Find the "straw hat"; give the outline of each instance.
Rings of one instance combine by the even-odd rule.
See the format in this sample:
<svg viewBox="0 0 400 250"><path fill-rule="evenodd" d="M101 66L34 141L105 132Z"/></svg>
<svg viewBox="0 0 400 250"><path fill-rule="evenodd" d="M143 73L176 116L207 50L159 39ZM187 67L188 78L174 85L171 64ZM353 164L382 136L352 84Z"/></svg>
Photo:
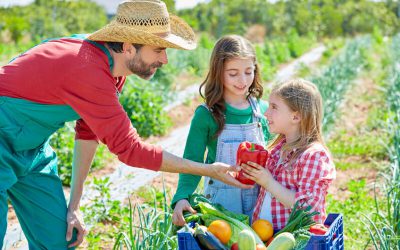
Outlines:
<svg viewBox="0 0 400 250"><path fill-rule="evenodd" d="M101 29L88 36L88 39L95 41L118 42L125 42L170 48L191 50L196 48L196 44L194 32L186 22L179 18L168 13L165 3L159 0L128 0L118 5L117 12L115 19Z"/></svg>

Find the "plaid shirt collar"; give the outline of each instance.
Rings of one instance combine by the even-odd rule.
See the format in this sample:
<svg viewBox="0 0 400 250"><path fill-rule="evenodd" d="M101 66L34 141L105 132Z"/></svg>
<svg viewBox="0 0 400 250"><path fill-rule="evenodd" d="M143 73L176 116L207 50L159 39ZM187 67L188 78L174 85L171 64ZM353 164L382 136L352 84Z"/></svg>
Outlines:
<svg viewBox="0 0 400 250"><path fill-rule="evenodd" d="M286 143L286 139L284 138L271 150L270 155L269 164L266 165L273 166L278 166L286 165L286 163L288 163L292 156L297 150L296 148L291 150L283 160L281 157L282 152L283 154L282 148Z"/></svg>

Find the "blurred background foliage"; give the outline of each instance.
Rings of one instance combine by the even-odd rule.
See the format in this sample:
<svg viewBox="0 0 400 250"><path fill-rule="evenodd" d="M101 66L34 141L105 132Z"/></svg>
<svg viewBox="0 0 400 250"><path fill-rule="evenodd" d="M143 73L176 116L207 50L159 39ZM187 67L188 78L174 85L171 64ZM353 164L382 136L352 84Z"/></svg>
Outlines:
<svg viewBox="0 0 400 250"><path fill-rule="evenodd" d="M191 9L176 10L174 0L165 0L166 4L171 12L183 18L198 32L206 32L215 38L231 33L240 34L246 36L254 42L263 41L265 37L277 37L289 35L294 31L300 36L307 36L312 34L318 38L341 36L351 36L363 33L372 33L374 29L380 29L384 35L394 34L399 30L400 2L393 0L372 1L368 0L287 0L283 1L249 0L213 0L206 3L201 3ZM104 9L94 2L83 0L64 1L56 0L35 0L32 4L25 6L4 7L0 8L0 22L1 42L11 42L18 43L24 40L39 41L46 38L62 36L74 33L90 33L107 23L107 15Z"/></svg>

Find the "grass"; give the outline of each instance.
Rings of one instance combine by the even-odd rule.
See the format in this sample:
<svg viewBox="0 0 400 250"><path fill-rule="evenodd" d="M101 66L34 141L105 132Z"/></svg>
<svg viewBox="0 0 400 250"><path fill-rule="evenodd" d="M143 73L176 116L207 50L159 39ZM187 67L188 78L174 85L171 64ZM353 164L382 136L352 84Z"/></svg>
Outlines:
<svg viewBox="0 0 400 250"><path fill-rule="evenodd" d="M359 131L359 134L351 135L348 134L345 128L344 128L334 133L336 134L328 141L328 147L334 156L337 169L344 170L358 168L364 168L369 167L376 168L378 163L387 159L387 153L383 141L385 139L377 134Z"/></svg>
<svg viewBox="0 0 400 250"><path fill-rule="evenodd" d="M168 199L169 200L171 200L170 193L168 189L164 191L162 190L155 189L154 187L142 186L134 193L135 196L140 197L140 198L144 204L153 204L155 201L157 205L157 208L163 208L164 198L164 192Z"/></svg>
<svg viewBox="0 0 400 250"><path fill-rule="evenodd" d="M369 238L368 230L360 219L361 215L373 211L375 206L374 197L369 194L371 190L367 185L366 179L359 180L350 180L347 185L348 194L344 197L342 197L343 201L338 201L337 198L330 194L327 197L327 211L333 212L343 213L344 224L345 244L345 249L363 249L363 247L368 242Z"/></svg>
<svg viewBox="0 0 400 250"><path fill-rule="evenodd" d="M375 198L375 202L376 206L374 212L365 216L364 222L369 231L371 240L375 249L384 250L400 250L400 159L400 129L399 125L400 117L400 74L398 73L399 57L399 45L400 37L398 34L393 40L390 49L392 64L387 70L387 108L386 131L390 136L391 140L387 147L388 154L391 162L381 172L379 176L382 180L375 184L381 191L384 195L384 199Z"/></svg>

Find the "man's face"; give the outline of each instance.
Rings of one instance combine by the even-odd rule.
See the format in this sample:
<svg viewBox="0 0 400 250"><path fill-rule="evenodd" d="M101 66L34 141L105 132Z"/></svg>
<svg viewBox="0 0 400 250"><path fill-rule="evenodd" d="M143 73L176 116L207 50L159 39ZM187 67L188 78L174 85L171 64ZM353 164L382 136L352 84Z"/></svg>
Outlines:
<svg viewBox="0 0 400 250"><path fill-rule="evenodd" d="M135 56L131 59L127 61L127 67L132 73L137 75L142 78L147 80L151 78L155 73L163 64L167 64L168 62L166 51L166 49L161 47L156 47L147 45L143 45L140 49L136 50Z"/></svg>

